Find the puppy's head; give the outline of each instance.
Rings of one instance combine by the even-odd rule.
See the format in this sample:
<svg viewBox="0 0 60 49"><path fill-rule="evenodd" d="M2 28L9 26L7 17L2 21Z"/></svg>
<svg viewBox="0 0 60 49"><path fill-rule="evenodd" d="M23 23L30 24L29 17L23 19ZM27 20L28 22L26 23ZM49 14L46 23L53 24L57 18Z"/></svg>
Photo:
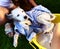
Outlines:
<svg viewBox="0 0 60 49"><path fill-rule="evenodd" d="M19 7L18 7L10 12L12 13L8 15L10 18L20 22L26 24L27 25L31 25L32 20L31 22L31 20L24 10Z"/></svg>

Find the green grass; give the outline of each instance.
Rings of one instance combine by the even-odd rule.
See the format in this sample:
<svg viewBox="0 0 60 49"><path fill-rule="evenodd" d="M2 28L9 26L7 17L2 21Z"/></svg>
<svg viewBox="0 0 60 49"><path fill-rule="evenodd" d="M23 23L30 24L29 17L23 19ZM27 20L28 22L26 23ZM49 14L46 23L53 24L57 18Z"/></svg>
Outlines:
<svg viewBox="0 0 60 49"><path fill-rule="evenodd" d="M37 4L41 4L46 7L54 13L60 13L60 0L36 0Z"/></svg>
<svg viewBox="0 0 60 49"><path fill-rule="evenodd" d="M31 47L31 46L24 36L19 37L18 44L19 45L15 48L14 46L13 48L13 38L9 38L4 32L4 26L0 26L0 49L33 49L33 47Z"/></svg>

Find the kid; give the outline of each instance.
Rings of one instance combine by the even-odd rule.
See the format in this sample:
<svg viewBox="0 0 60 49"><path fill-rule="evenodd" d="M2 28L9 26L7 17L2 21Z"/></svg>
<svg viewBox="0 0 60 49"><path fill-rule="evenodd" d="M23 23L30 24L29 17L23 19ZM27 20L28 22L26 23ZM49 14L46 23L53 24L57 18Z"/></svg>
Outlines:
<svg viewBox="0 0 60 49"><path fill-rule="evenodd" d="M6 19L5 14L9 13L9 10L7 9L12 9L16 7L12 2L11 0L0 0L0 25L4 24L6 21Z"/></svg>

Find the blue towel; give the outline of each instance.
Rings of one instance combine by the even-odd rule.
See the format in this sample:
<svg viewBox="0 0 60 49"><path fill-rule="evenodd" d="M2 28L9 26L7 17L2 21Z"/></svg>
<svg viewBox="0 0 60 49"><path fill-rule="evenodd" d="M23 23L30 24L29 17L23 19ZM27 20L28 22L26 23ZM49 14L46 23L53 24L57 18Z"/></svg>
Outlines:
<svg viewBox="0 0 60 49"><path fill-rule="evenodd" d="M29 30L28 30L23 27L25 25L18 23L20 22L15 21L14 24L15 25L14 29L17 33L25 35L28 40L30 36L33 31L34 30L30 27L29 26Z"/></svg>
<svg viewBox="0 0 60 49"><path fill-rule="evenodd" d="M37 21L36 18L37 16L42 14L42 12L45 12L51 14L53 13L49 12L51 11L41 5L39 5L33 8L29 11L26 12L30 17L32 21Z"/></svg>
<svg viewBox="0 0 60 49"><path fill-rule="evenodd" d="M51 14L53 13L49 12L51 11L41 5L39 5L33 8L29 11L25 12L30 16L30 18L32 21L33 22L31 26L36 33L40 31L39 28L41 28L41 30L44 26L44 24L40 24L36 18L38 18L36 17L42 14L42 12L45 12Z"/></svg>

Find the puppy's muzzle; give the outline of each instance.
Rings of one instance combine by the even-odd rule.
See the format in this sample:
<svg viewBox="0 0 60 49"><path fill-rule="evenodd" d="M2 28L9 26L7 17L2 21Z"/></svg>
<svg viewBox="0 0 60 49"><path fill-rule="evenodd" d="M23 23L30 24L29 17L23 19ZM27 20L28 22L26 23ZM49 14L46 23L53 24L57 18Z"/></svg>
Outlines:
<svg viewBox="0 0 60 49"><path fill-rule="evenodd" d="M32 20L26 16L24 16L24 19L26 19L30 21L32 24Z"/></svg>

